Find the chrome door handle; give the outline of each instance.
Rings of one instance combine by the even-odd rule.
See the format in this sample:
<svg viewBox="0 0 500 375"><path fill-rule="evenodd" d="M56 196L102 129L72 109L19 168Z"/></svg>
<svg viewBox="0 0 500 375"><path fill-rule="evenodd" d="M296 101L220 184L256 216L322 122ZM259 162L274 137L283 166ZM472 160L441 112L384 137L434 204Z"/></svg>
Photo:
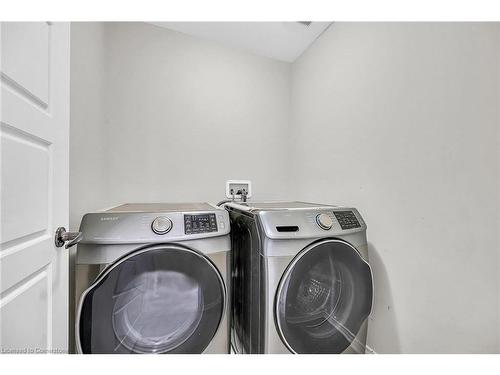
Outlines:
<svg viewBox="0 0 500 375"><path fill-rule="evenodd" d="M77 244L82 238L82 232L67 232L65 228L64 227L60 227L56 230L54 239L56 248L57 247L62 247L64 244L66 249L67 249Z"/></svg>

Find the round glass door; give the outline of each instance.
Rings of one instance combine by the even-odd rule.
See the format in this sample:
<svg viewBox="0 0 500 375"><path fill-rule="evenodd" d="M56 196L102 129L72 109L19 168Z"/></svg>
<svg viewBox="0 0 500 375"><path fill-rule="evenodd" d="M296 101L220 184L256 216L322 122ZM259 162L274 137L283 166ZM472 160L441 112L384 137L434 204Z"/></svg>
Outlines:
<svg viewBox="0 0 500 375"><path fill-rule="evenodd" d="M275 311L279 334L289 350L295 353L341 353L351 345L371 310L373 290L371 270L368 264L361 257L355 248L341 240L324 240L308 247L296 256L286 270L279 285L276 297Z"/></svg>
<svg viewBox="0 0 500 375"><path fill-rule="evenodd" d="M213 264L204 256L190 249L175 245L161 245L138 250L108 266L89 289L84 293L80 302L78 336L79 345L82 353L201 353L208 345L218 329L224 310L225 290L221 276Z"/></svg>

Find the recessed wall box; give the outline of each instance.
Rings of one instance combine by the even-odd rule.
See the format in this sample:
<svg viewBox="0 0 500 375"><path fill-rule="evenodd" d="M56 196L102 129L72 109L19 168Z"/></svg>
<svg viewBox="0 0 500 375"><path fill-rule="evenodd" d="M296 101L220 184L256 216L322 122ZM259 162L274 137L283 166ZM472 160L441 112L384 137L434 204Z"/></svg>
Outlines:
<svg viewBox="0 0 500 375"><path fill-rule="evenodd" d="M242 200L243 196L246 195L246 198L251 198L252 194L251 180L227 180L226 183L226 197L229 199L235 199Z"/></svg>

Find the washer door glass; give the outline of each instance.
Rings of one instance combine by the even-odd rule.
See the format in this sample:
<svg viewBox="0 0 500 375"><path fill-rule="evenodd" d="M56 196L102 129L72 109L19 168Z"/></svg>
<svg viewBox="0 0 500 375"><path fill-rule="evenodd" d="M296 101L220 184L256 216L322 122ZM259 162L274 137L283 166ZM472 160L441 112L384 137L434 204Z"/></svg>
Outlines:
<svg viewBox="0 0 500 375"><path fill-rule="evenodd" d="M275 310L278 330L283 341L292 352L299 353L341 353L352 344L359 351L364 351L364 343L355 342L355 338L371 310L373 289L371 271L369 266L352 246L340 240L326 240L312 245L297 255L286 270L278 288Z"/></svg>
<svg viewBox="0 0 500 375"><path fill-rule="evenodd" d="M208 345L217 331L224 310L225 289L219 273L211 262L204 256L190 249L175 245L162 245L139 250L117 261L104 270L94 283L82 297L80 304L79 324L78 331L80 348L83 353L201 353Z"/></svg>

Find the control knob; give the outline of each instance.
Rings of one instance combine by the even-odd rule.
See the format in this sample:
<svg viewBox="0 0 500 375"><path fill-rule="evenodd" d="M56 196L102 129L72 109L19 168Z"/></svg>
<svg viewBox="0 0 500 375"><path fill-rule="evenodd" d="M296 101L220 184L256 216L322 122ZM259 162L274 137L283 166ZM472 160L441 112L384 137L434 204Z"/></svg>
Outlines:
<svg viewBox="0 0 500 375"><path fill-rule="evenodd" d="M160 216L156 218L155 218L151 226L153 231L157 234L162 235L167 233L171 230L173 225L171 220L168 217Z"/></svg>
<svg viewBox="0 0 500 375"><path fill-rule="evenodd" d="M324 230L330 230L333 225L333 221L331 217L329 215L322 213L323 214L318 214L316 217L316 221L319 227L323 229Z"/></svg>

